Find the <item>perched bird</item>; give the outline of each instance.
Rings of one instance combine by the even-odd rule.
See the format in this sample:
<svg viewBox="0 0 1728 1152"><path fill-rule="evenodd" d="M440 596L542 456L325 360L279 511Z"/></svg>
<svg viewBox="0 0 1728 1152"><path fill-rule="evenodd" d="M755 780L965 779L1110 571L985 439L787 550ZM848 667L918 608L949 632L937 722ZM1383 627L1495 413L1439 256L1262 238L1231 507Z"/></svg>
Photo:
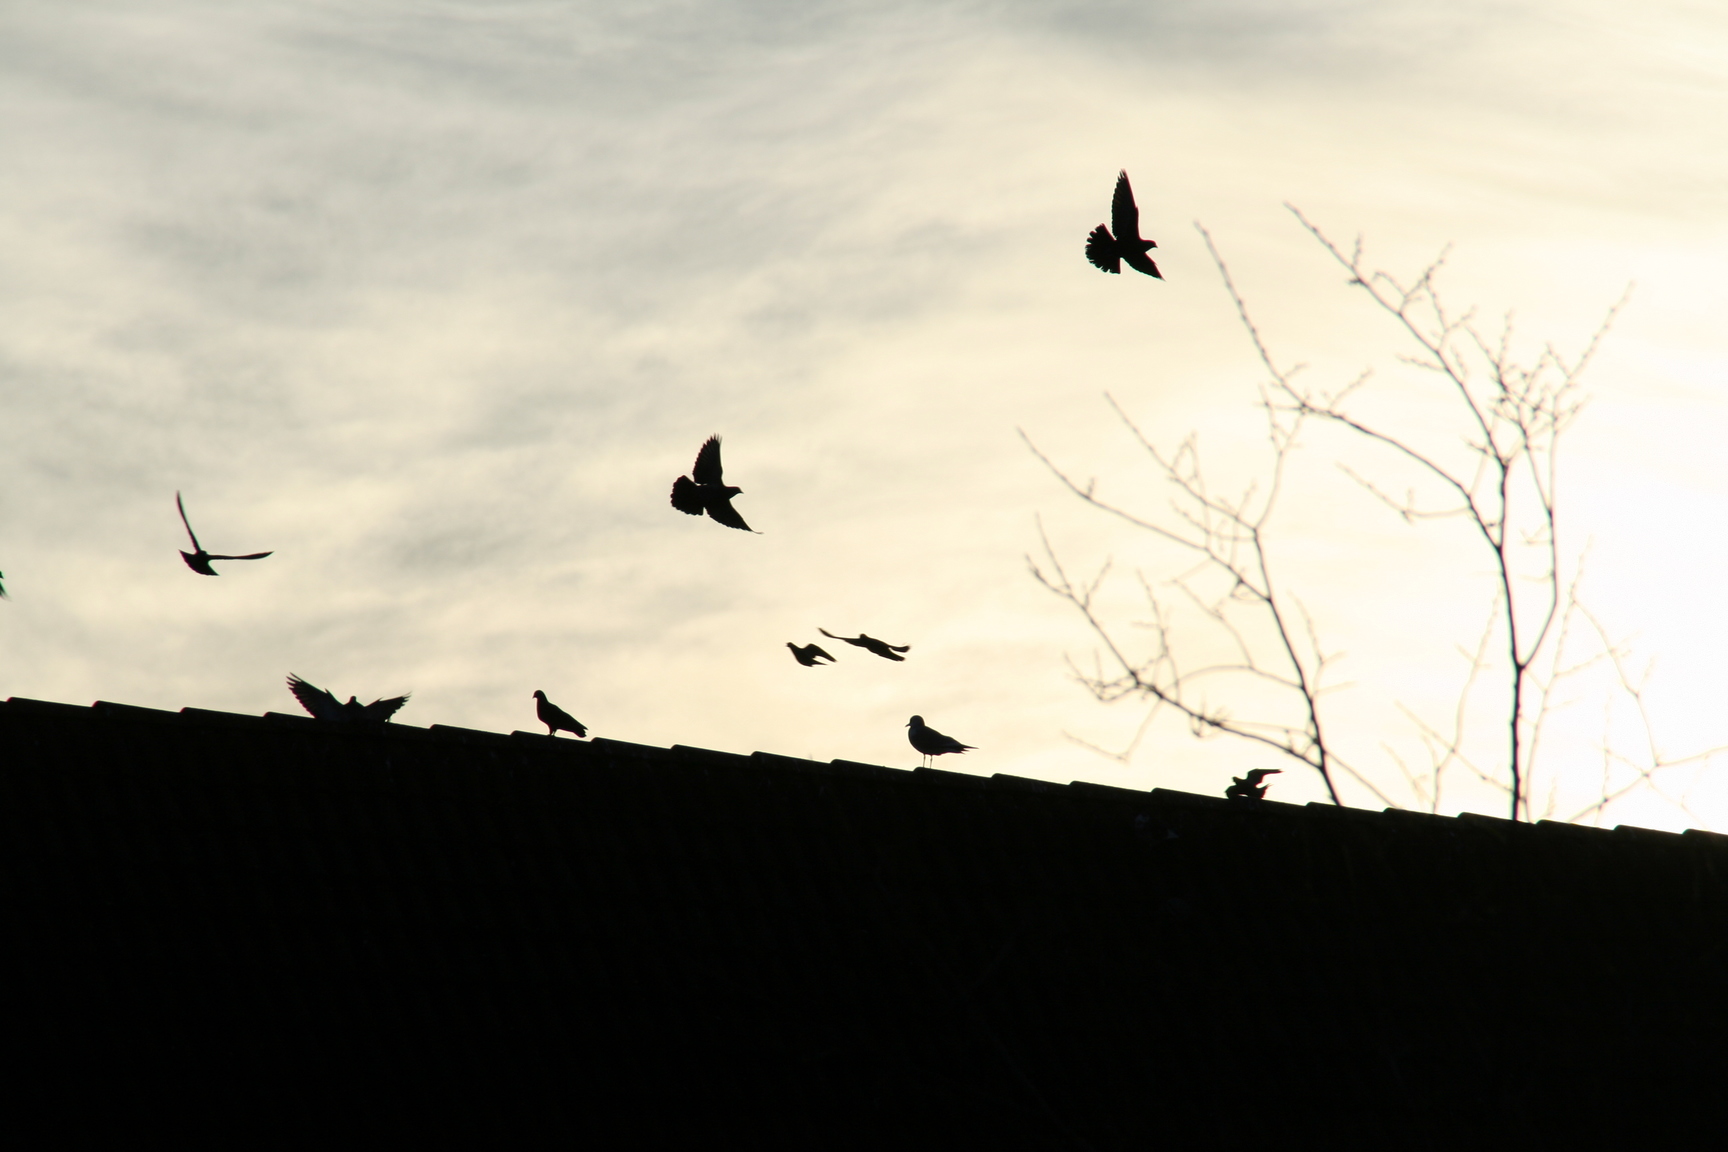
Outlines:
<svg viewBox="0 0 1728 1152"><path fill-rule="evenodd" d="M705 512L714 520L728 527L754 532L730 503L731 498L741 493L741 489L723 484L720 439L717 435L709 438L702 446L689 477L681 476L675 481L671 495L671 503L674 508L693 516L700 516Z"/></svg>
<svg viewBox="0 0 1728 1152"><path fill-rule="evenodd" d="M1121 171L1116 183L1112 200L1111 224L1108 228L1101 223L1089 234L1085 250L1086 257L1094 266L1108 273L1119 274L1121 261L1141 273L1157 278L1163 278L1155 264L1145 253L1156 246L1155 242L1141 237L1139 233L1139 213L1126 172Z"/></svg>
<svg viewBox="0 0 1728 1152"><path fill-rule="evenodd" d="M176 501L180 516L192 541L195 551L189 554L182 549L181 554L186 564L197 573L214 576L219 575L210 565L211 560L248 560L264 558L272 554L272 551L245 555L215 555L203 550L190 526L185 513L180 493L176 492Z"/></svg>
<svg viewBox="0 0 1728 1152"><path fill-rule="evenodd" d="M548 735L555 737L558 730L570 731L579 738L587 735L587 729L569 714L557 706L551 703L542 690L535 690L532 695L537 700L536 713L540 721L548 726Z"/></svg>
<svg viewBox="0 0 1728 1152"><path fill-rule="evenodd" d="M914 715L908 722L909 732L909 741L916 750L932 761L935 756L952 753L962 753L975 748L966 745L927 726L921 716Z"/></svg>
<svg viewBox="0 0 1728 1152"><path fill-rule="evenodd" d="M307 712L317 719L342 722L365 721L384 723L408 701L409 695L385 699L379 699L367 705L361 705L353 695L346 703L339 702L334 695L303 680L291 673L287 681L288 687Z"/></svg>
<svg viewBox="0 0 1728 1152"><path fill-rule="evenodd" d="M910 645L895 646L861 633L857 638L841 637L818 628L824 635L865 649L883 658L895 661L903 661L904 657L897 654L909 651Z"/></svg>
<svg viewBox="0 0 1728 1152"><path fill-rule="evenodd" d="M788 642L786 646L791 650L794 657L798 663L806 667L812 667L819 666L817 660L825 659L831 662L836 662L834 657L818 646L813 643L802 648Z"/></svg>
<svg viewBox="0 0 1728 1152"><path fill-rule="evenodd" d="M1261 783L1264 777L1271 774L1282 774L1280 769L1256 769L1250 771L1245 778L1233 777L1234 783L1226 789L1225 796L1231 800L1256 801L1263 799L1269 786Z"/></svg>

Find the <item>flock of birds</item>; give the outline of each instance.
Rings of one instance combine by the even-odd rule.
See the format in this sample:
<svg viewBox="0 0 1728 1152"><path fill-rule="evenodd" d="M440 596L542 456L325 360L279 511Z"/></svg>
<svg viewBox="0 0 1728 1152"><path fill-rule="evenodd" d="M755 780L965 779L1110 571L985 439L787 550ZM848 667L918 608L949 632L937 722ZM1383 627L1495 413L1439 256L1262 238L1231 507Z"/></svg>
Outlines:
<svg viewBox="0 0 1728 1152"><path fill-rule="evenodd" d="M1121 171L1113 189L1110 224L1100 224L1089 233L1084 250L1088 262L1106 273L1119 274L1123 264L1145 275L1163 279L1156 265L1147 254L1157 243L1139 235L1139 212L1126 171ZM755 533L731 502L742 490L724 483L720 436L714 435L704 442L689 473L674 480L670 498L672 508L692 516L705 516L726 527ZM345 702L293 674L286 680L290 691L307 712L320 721L383 724L407 703L409 695L378 699L362 706L354 695ZM219 576L211 562L261 560L274 554L270 551L241 554L217 554L205 550L191 527L180 492L176 492L176 507L194 550L179 553L190 570L202 575ZM930 764L936 757L975 749L930 727L916 714L907 723L909 744ZM533 692L537 716L554 738L560 730L585 738L588 729L538 689ZM862 633L855 637L839 636L819 627L822 634L891 661L902 662L911 645L894 645ZM1238 778L1226 794L1233 799L1256 800L1264 797L1263 777L1277 770L1254 770L1246 780ZM801 646L787 642L794 660L806 668L836 662L835 657L815 643ZM4 573L0 573L0 598L5 598Z"/></svg>

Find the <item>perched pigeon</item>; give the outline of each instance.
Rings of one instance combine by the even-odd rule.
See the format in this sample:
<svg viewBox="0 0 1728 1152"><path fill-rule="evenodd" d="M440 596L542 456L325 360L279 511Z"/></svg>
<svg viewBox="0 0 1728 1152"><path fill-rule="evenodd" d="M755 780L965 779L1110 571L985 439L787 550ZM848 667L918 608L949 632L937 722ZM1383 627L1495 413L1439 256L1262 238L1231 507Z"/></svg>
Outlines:
<svg viewBox="0 0 1728 1152"><path fill-rule="evenodd" d="M909 651L911 646L895 646L861 633L857 638L841 637L819 628L823 635L863 648L883 658L895 661L903 661L904 657L897 654Z"/></svg>
<svg viewBox="0 0 1728 1152"><path fill-rule="evenodd" d="M176 492L177 509L195 548L194 553L181 552L186 564L197 573L214 576L219 575L210 565L211 560L250 560L268 557L273 552L266 552L244 555L214 555L203 550L190 526L185 513L180 493Z"/></svg>
<svg viewBox="0 0 1728 1152"><path fill-rule="evenodd" d="M551 703L542 690L536 690L532 695L537 700L536 713L540 721L548 726L548 735L555 737L558 730L570 731L579 738L587 735L587 728L558 706Z"/></svg>
<svg viewBox="0 0 1728 1152"><path fill-rule="evenodd" d="M339 702L335 696L307 682L291 673L287 682L291 692L306 710L316 719L343 722L362 721L385 722L408 701L409 695L377 700L368 705L361 705L353 695L346 703Z"/></svg>
<svg viewBox="0 0 1728 1152"><path fill-rule="evenodd" d="M671 495L671 503L674 508L693 516L700 516L705 512L714 520L728 527L754 532L730 503L731 498L741 493L741 489L723 484L720 448L720 438L716 435L709 438L702 446L689 477L681 476L675 481Z"/></svg>
<svg viewBox="0 0 1728 1152"><path fill-rule="evenodd" d="M1139 232L1139 213L1126 172L1121 171L1113 193L1111 226L1100 224L1089 234L1085 250L1086 257L1094 266L1108 273L1119 274L1121 261L1141 273L1158 278L1163 278L1155 264L1145 253L1156 246L1155 242L1141 238Z"/></svg>
<svg viewBox="0 0 1728 1152"><path fill-rule="evenodd" d="M830 662L836 662L834 657L815 644L799 647L789 642L785 645L791 650L794 657L798 663L806 667L820 666L817 661L824 658Z"/></svg>
<svg viewBox="0 0 1728 1152"><path fill-rule="evenodd" d="M925 725L922 717L915 715L908 721L909 733L909 741L915 749L932 761L935 756L952 753L962 753L974 749Z"/></svg>
<svg viewBox="0 0 1728 1152"><path fill-rule="evenodd" d="M1256 769L1250 771L1245 778L1233 777L1234 783L1226 789L1225 796L1232 800L1255 801L1263 799L1269 786L1261 783L1264 777L1271 774L1282 774L1280 769Z"/></svg>

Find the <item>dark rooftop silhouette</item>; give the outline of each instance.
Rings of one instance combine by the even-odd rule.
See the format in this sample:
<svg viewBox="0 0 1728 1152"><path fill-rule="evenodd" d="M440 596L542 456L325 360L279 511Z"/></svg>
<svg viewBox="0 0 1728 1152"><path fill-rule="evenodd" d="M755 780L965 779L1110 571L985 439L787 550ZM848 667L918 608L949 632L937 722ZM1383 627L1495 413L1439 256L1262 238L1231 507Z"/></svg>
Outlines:
<svg viewBox="0 0 1728 1152"><path fill-rule="evenodd" d="M434 726L325 724L303 717L11 700L0 705L0 890L7 894L9 1128L45 1117L60 1144L162 1133L265 1146L490 1137L518 1146L939 1147L1009 1149L1282 1148L1371 1142L1399 1147L1642 1145L1715 1118L1728 941L1728 837L1346 809L789 758Z"/></svg>

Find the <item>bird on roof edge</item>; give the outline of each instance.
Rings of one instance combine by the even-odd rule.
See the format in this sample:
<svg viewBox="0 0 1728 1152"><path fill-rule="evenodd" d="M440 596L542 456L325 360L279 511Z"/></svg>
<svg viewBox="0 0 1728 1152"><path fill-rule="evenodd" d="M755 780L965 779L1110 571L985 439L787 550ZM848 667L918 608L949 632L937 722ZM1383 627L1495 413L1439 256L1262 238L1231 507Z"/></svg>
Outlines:
<svg viewBox="0 0 1728 1152"><path fill-rule="evenodd" d="M245 555L218 555L209 553L204 550L190 527L184 508L181 493L176 491L176 503L181 518L195 549L194 553L180 552L187 566L197 573L214 576L220 575L210 565L211 560L251 560L265 558L274 553L264 552Z"/></svg>
<svg viewBox="0 0 1728 1152"><path fill-rule="evenodd" d="M968 746L927 726L921 716L913 715L907 723L909 729L908 738L912 746L932 763L935 756L953 753L963 753L970 750L975 750L974 746Z"/></svg>
<svg viewBox="0 0 1728 1152"><path fill-rule="evenodd" d="M587 736L587 728L562 709L550 702L543 691L536 689L532 695L537 700L536 713L539 720L548 726L548 735L554 737L559 730L569 731L579 738Z"/></svg>
<svg viewBox="0 0 1728 1152"><path fill-rule="evenodd" d="M732 497L741 494L741 489L724 485L721 458L721 441L719 435L712 435L702 446L689 476L680 476L673 485L670 501L673 507L692 516L700 516L705 512L709 517L726 526L755 533L731 504Z"/></svg>
<svg viewBox="0 0 1728 1152"><path fill-rule="evenodd" d="M806 667L819 667L818 660L826 659L830 663L837 662L834 657L819 646L814 643L801 647L787 641L786 646L790 649L796 661Z"/></svg>
<svg viewBox="0 0 1728 1152"><path fill-rule="evenodd" d="M381 698L362 706L354 695L345 703L341 702L332 694L305 681L294 674L290 674L286 684L305 710L316 719L341 722L367 721L384 723L408 701L409 693L393 698Z"/></svg>
<svg viewBox="0 0 1728 1152"><path fill-rule="evenodd" d="M1234 782L1225 792L1226 797L1233 800L1256 801L1264 799L1268 786L1261 783L1264 778L1271 774L1281 774L1282 770L1276 769L1256 769L1250 771L1246 777L1232 777Z"/></svg>
<svg viewBox="0 0 1728 1152"><path fill-rule="evenodd" d="M824 635L867 650L883 658L895 661L903 661L904 657L897 654L909 651L910 645L895 646L862 633L856 638L838 636L819 627L819 631Z"/></svg>
<svg viewBox="0 0 1728 1152"><path fill-rule="evenodd" d="M1100 224L1089 234L1085 249L1086 258L1097 268L1110 274L1119 274L1121 263L1153 278L1163 278L1156 265L1146 254L1156 243L1141 237L1139 231L1139 213L1127 175L1124 169L1119 174L1113 194L1110 226Z"/></svg>

